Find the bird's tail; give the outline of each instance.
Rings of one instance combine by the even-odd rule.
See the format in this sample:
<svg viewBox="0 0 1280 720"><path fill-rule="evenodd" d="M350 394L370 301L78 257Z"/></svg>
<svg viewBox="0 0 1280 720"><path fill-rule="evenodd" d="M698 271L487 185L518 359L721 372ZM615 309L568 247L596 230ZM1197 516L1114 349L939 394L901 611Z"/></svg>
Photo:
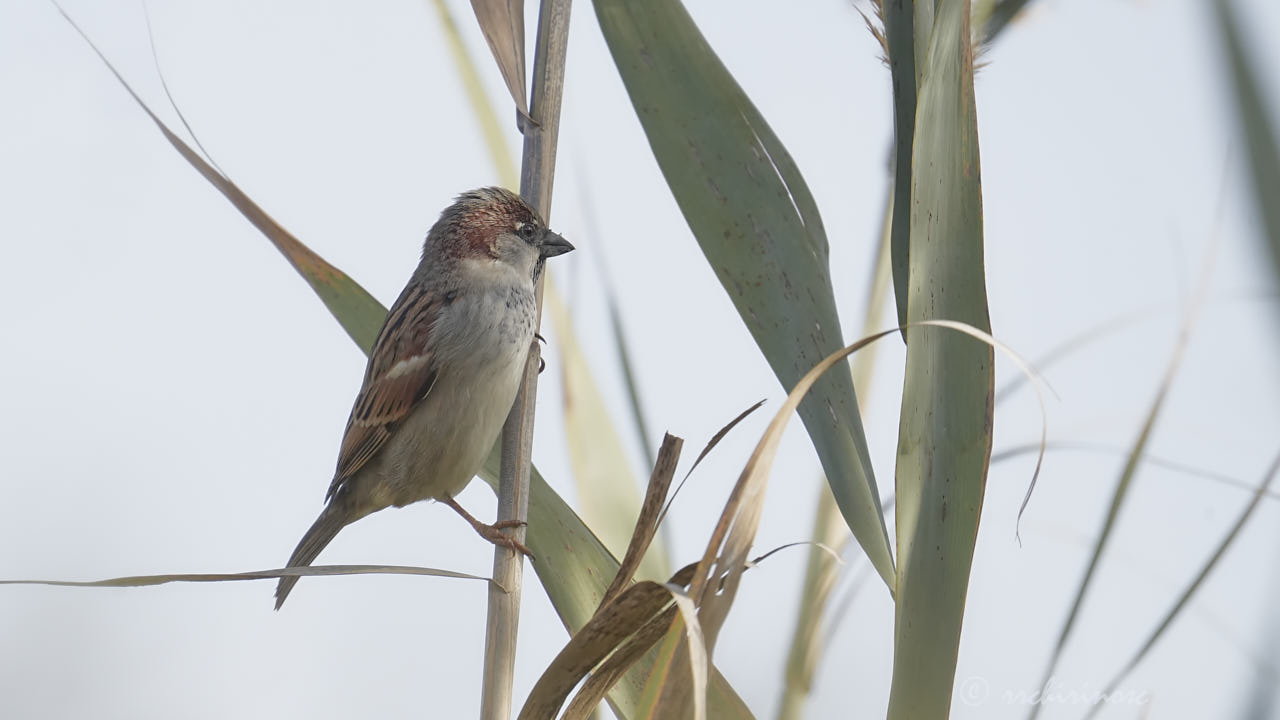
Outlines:
<svg viewBox="0 0 1280 720"><path fill-rule="evenodd" d="M286 567L302 567L309 566L323 549L329 544L341 529L355 519L342 496L332 499L305 534L291 555ZM280 577L275 594L275 609L279 610L292 589L299 579L299 575Z"/></svg>

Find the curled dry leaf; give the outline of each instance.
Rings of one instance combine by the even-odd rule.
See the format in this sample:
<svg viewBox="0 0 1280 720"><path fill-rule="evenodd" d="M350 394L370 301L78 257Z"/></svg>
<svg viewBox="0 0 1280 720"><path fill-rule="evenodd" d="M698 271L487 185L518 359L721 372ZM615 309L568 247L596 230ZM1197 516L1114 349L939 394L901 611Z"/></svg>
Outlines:
<svg viewBox="0 0 1280 720"><path fill-rule="evenodd" d="M645 625L670 604L672 592L668 585L644 581L631 586L631 581L657 530L657 521L678 462L683 440L667 433L664 439L627 552L612 583L606 591L598 609L588 622L575 634L539 678L520 713L519 718L537 718L554 717L574 687L594 668L639 628Z"/></svg>
<svg viewBox="0 0 1280 720"><path fill-rule="evenodd" d="M602 606L609 602L627 586L633 578L657 532L665 499L675 472L684 440L668 433L664 436L633 533L620 567L602 601Z"/></svg>

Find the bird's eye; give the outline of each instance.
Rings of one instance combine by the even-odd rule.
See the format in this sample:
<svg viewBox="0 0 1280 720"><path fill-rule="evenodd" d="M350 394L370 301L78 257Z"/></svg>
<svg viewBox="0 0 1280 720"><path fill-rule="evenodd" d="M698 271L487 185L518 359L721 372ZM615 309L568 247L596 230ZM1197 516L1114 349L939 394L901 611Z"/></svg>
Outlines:
<svg viewBox="0 0 1280 720"><path fill-rule="evenodd" d="M536 234L536 226L532 223L527 222L518 224L516 229L519 236L527 242L532 242Z"/></svg>

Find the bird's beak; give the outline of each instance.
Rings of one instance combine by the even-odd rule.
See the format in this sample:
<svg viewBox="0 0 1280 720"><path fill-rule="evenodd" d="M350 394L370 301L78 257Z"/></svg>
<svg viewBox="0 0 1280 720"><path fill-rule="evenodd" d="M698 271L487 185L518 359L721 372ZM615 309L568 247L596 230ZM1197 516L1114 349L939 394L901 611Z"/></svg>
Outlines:
<svg viewBox="0 0 1280 720"><path fill-rule="evenodd" d="M558 234L549 230L545 230L541 242L541 253L544 258L548 257L552 257L564 254L575 249L573 245Z"/></svg>

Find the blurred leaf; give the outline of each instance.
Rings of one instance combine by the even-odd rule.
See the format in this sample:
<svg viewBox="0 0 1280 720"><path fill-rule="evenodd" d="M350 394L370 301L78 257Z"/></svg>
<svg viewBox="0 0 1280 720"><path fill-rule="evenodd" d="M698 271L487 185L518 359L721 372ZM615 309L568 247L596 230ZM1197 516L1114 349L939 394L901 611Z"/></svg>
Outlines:
<svg viewBox="0 0 1280 720"><path fill-rule="evenodd" d="M1138 469L1144 461L1146 449L1185 354L1198 313L1202 307L1210 282L1215 248L1211 243L1201 264L1200 281L1195 294L1188 303L1181 328L1164 374L1137 437L1134 442L1116 484L1103 524L1084 574L1072 602L1066 619L1057 638L1039 687L1045 689L1051 681L1097 571ZM1041 710L1040 704L1033 704L1028 717L1036 718Z"/></svg>
<svg viewBox="0 0 1280 720"><path fill-rule="evenodd" d="M1008 447L992 453L991 465L1023 455L1045 451L1070 451L1087 452L1128 457L1131 448L1113 447L1102 443L1059 441L1043 445L1030 443ZM1144 452L1141 463L1161 468L1238 489L1254 492L1255 486L1245 481L1226 475ZM1270 490L1264 493L1265 497L1272 500L1280 500L1280 493Z"/></svg>
<svg viewBox="0 0 1280 720"><path fill-rule="evenodd" d="M616 353L627 394L635 430L644 453L647 465L652 466L654 460L649 442L650 435L637 381L631 363L632 356L623 327L623 321L614 290L610 283L605 285L604 292Z"/></svg>
<svg viewBox="0 0 1280 720"><path fill-rule="evenodd" d="M463 42L460 30L445 0L434 0L451 54L483 137L501 184L509 189L518 187L519 177L509 149L506 143L504 130L498 121L498 116L488 96L477 65Z"/></svg>
<svg viewBox="0 0 1280 720"><path fill-rule="evenodd" d="M1262 95L1253 67L1248 58L1230 0L1215 0L1216 15L1228 58L1230 74L1236 102L1236 112L1244 140L1251 173L1252 196L1261 221L1276 277L1280 281L1280 149L1277 145L1274 123L1269 115L1268 106Z"/></svg>
<svg viewBox="0 0 1280 720"><path fill-rule="evenodd" d="M1058 636L1047 667L1039 686L1045 689L1052 677L1076 621L1105 549L1123 506L1132 482L1143 460L1145 450L1181 361L1189 332L1185 327L1168 367L1139 433L1126 459L1126 463L1117 482L1101 531L1097 539L1087 567L1074 597L1066 620ZM1032 706L1029 717L1036 718L1040 710L1038 704Z"/></svg>
<svg viewBox="0 0 1280 720"><path fill-rule="evenodd" d="M1262 630L1265 657L1257 662L1260 671L1256 672L1251 682L1245 707L1239 716L1243 720L1274 720L1277 716L1277 703L1280 699L1276 681L1280 674L1277 670L1280 666L1280 613L1274 610L1280 603L1280 583L1273 574L1270 594L1273 609L1267 622L1267 627Z"/></svg>
<svg viewBox="0 0 1280 720"><path fill-rule="evenodd" d="M898 559L894 663L888 718L944 718L948 716L970 570L979 523L992 440L993 348L929 327L909 327L896 476ZM966 0L940 0L933 26L917 108L912 181L908 317L913 323L938 317L990 330L984 276L979 152L970 37L970 6Z"/></svg>
<svg viewBox="0 0 1280 720"><path fill-rule="evenodd" d="M829 639L822 632L824 614L840 573L841 562L822 547L829 547L838 554L849 538L847 526L842 522L833 498L825 485L821 487L813 525L812 541L821 545L810 548L801 592L799 596L799 608L785 667L783 693L777 717L781 720L802 720L823 648Z"/></svg>
<svg viewBox="0 0 1280 720"><path fill-rule="evenodd" d="M521 114L528 115L525 80L525 41L523 0L471 0L472 6L479 24L513 100Z"/></svg>
<svg viewBox="0 0 1280 720"><path fill-rule="evenodd" d="M583 625L598 605L609 580L617 573L618 563L534 467L531 472L529 527L525 543L539 559L533 565L543 586L566 627L572 632ZM366 354L371 350L387 310L355 282L293 238L255 204L236 201L248 198L233 184L217 173L161 122L70 17L59 6L59 10L180 154L237 206L246 217L274 243L281 247L296 269L308 280L336 319ZM750 711L718 672L713 672L710 686L711 718L751 718ZM610 703L628 718L642 686L649 661L642 661L610 696ZM479 475L496 489L500 460L499 447L496 443ZM286 248L302 260L298 262L286 252Z"/></svg>
<svg viewBox="0 0 1280 720"><path fill-rule="evenodd" d="M545 288L544 305L556 329L555 338L559 347L566 439L582 517L589 527L596 528L606 547L618 557L626 551L641 504L638 484L602 396L590 372L585 355L578 343L571 319L552 279L548 276ZM666 548L658 540L641 565L640 577L651 580L669 577Z"/></svg>
<svg viewBox="0 0 1280 720"><path fill-rule="evenodd" d="M1252 63L1247 55L1231 0L1215 0L1216 17L1227 55L1236 102L1236 114L1245 140L1246 156L1250 164L1252 193L1265 235L1263 244L1269 249L1275 278L1280 281L1280 169L1280 153L1276 141L1276 127L1271 118ZM1260 674L1254 680L1247 707L1241 715L1249 720L1262 720L1273 716L1276 700L1275 686ZM1272 638L1280 638L1280 615L1273 615ZM1279 644L1272 643L1270 655L1273 659L1280 658Z"/></svg>
<svg viewBox="0 0 1280 720"><path fill-rule="evenodd" d="M1218 562L1235 540L1265 495L1280 468L1279 455L1267 471L1263 479L1233 525L1217 546L1196 576L1180 595L1140 648L1106 686L1099 697L1106 698L1112 696L1121 684L1146 656L1185 607L1216 566ZM1105 702L1094 703L1086 718L1096 717L1098 711L1105 707Z"/></svg>
<svg viewBox="0 0 1280 720"><path fill-rule="evenodd" d="M595 0L595 9L609 47L662 172L704 254L784 388L792 388L804 372L843 344L829 273L827 241L815 203L788 152L706 42L678 0ZM887 584L892 584L893 563L850 373L843 371L825 376L799 409L847 523Z"/></svg>
<svg viewBox="0 0 1280 720"><path fill-rule="evenodd" d="M986 42L991 42L1018 16L1029 2L1029 0L995 0L990 15L986 20L985 35Z"/></svg>
<svg viewBox="0 0 1280 720"><path fill-rule="evenodd" d="M652 467L655 461L651 445L651 437L638 382L631 363L632 354L624 327L624 323L614 283L603 260L603 247L597 244L589 257L593 259L594 269L599 278L607 309L619 367L627 393L629 408L632 418L632 429L636 432L646 466ZM591 189L592 185L584 167L578 166L579 207L584 224L584 231L588 237L601 238L605 236L596 220L595 205ZM664 535L666 528L659 528Z"/></svg>

